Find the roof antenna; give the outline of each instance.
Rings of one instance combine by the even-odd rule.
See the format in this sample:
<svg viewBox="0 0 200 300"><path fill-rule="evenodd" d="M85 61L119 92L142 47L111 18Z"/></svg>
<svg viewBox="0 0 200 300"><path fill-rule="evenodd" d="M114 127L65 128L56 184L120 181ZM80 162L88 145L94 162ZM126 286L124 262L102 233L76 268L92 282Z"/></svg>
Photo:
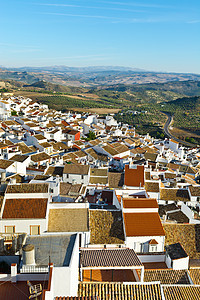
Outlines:
<svg viewBox="0 0 200 300"><path fill-rule="evenodd" d="M29 292L30 294L29 299L33 299L35 298L36 300L40 299L37 297L40 296L42 293L42 285L40 284L32 285L30 281L27 281L27 285L29 286Z"/></svg>

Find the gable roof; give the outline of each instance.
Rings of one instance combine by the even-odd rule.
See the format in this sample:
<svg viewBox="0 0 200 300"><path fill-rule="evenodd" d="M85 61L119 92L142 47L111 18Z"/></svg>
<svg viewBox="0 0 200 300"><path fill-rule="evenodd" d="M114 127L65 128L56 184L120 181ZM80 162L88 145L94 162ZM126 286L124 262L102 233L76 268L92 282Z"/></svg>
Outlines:
<svg viewBox="0 0 200 300"><path fill-rule="evenodd" d="M48 142L43 142L38 144L44 148L48 148L53 146Z"/></svg>
<svg viewBox="0 0 200 300"><path fill-rule="evenodd" d="M175 300L173 299L179 300L200 299L200 287L198 286L194 286L190 285L190 286L170 285L172 286L163 286L164 296L165 296L165 300Z"/></svg>
<svg viewBox="0 0 200 300"><path fill-rule="evenodd" d="M80 258L82 267L117 267L138 266L142 266L142 264L140 260L133 249L123 249L119 248L121 249L117 249L111 250L112 249L92 250L81 250L80 254Z"/></svg>
<svg viewBox="0 0 200 300"><path fill-rule="evenodd" d="M200 185L196 186L189 186L189 191L190 189L191 196L200 196Z"/></svg>
<svg viewBox="0 0 200 300"><path fill-rule="evenodd" d="M108 153L113 156L117 155L119 153L115 148L110 145L106 144L108 145L103 146L102 148Z"/></svg>
<svg viewBox="0 0 200 300"><path fill-rule="evenodd" d="M0 159L0 169L6 169L14 163L14 161L8 160Z"/></svg>
<svg viewBox="0 0 200 300"><path fill-rule="evenodd" d="M31 155L31 159L33 162L37 162L47 160L51 158L47 153L44 152L40 152L42 153L39 153Z"/></svg>
<svg viewBox="0 0 200 300"><path fill-rule="evenodd" d="M115 143L110 144L113 148L114 146L114 148L118 153L122 153L128 151L129 151L128 145L127 147L125 144L119 142L115 142Z"/></svg>
<svg viewBox="0 0 200 300"><path fill-rule="evenodd" d="M165 236L165 233L159 216L158 213L123 213L126 236L128 237L133 236Z"/></svg>
<svg viewBox="0 0 200 300"><path fill-rule="evenodd" d="M157 269L159 270L145 270L144 275L144 281L147 282L160 281L162 285L163 284L190 284L190 282L187 274L187 270L179 270L165 269L161 270Z"/></svg>
<svg viewBox="0 0 200 300"><path fill-rule="evenodd" d="M190 199L189 193L188 190L184 189L168 188L164 188L160 189L160 199L162 200L166 200L183 201L189 201Z"/></svg>
<svg viewBox="0 0 200 300"><path fill-rule="evenodd" d="M26 198L24 199L6 199L2 218L5 219L33 219L38 218L36 219L41 219L46 217L46 214L48 199L41 198L31 199Z"/></svg>
<svg viewBox="0 0 200 300"><path fill-rule="evenodd" d="M12 193L48 193L48 184L46 183L21 183L23 184L18 184L8 185L7 188L6 192L7 194Z"/></svg>
<svg viewBox="0 0 200 300"><path fill-rule="evenodd" d="M24 142L20 142L19 144L18 142L19 149L22 153L23 154L30 153L36 151L36 149L32 146L27 146Z"/></svg>
<svg viewBox="0 0 200 300"><path fill-rule="evenodd" d="M63 174L73 174L88 175L89 171L89 167L88 165L72 164L65 164Z"/></svg>
<svg viewBox="0 0 200 300"><path fill-rule="evenodd" d="M108 172L108 179L109 187L114 188L118 188L123 186L124 184L124 173L118 173L112 172Z"/></svg>
<svg viewBox="0 0 200 300"><path fill-rule="evenodd" d="M184 258L188 257L188 256L184 249L180 243L176 243L174 244L173 244L165 246L166 251L170 257L170 258L174 260L177 259Z"/></svg>
<svg viewBox="0 0 200 300"><path fill-rule="evenodd" d="M123 198L123 206L125 209L128 208L158 208L158 204L156 199L151 199L145 198L147 199L128 198Z"/></svg>
<svg viewBox="0 0 200 300"><path fill-rule="evenodd" d="M64 168L63 166L50 166L47 170L45 174L46 175L56 176L57 175L61 177L62 177Z"/></svg>
<svg viewBox="0 0 200 300"><path fill-rule="evenodd" d="M91 168L90 171L90 176L103 176L105 177L106 176L107 178L108 174L108 168Z"/></svg>
<svg viewBox="0 0 200 300"><path fill-rule="evenodd" d="M46 141L46 138L41 134L38 134L34 135L35 138L40 141L45 139Z"/></svg>
<svg viewBox="0 0 200 300"><path fill-rule="evenodd" d="M88 220L88 213L89 215L88 209L82 208L84 209L77 208L73 209L67 208L69 209L50 209L49 212L48 228L48 232L80 232L89 231Z"/></svg>
<svg viewBox="0 0 200 300"><path fill-rule="evenodd" d="M163 300L160 284L156 283L146 284L145 283L141 284L124 284L117 282L112 282L106 283L108 282L96 283L97 282L89 283L79 283L79 291L78 293L80 297L84 297L84 300L89 299L93 300L93 298L101 300L117 300L115 299L122 300L148 300ZM62 299L60 300L69 300L68 298ZM169 298L168 300L174 300L174 298ZM198 298L189 298L192 299L199 299ZM113 291L108 294L108 291ZM59 300L61 299L57 299L55 300Z"/></svg>
<svg viewBox="0 0 200 300"><path fill-rule="evenodd" d="M29 156L17 154L15 155L8 160L10 160L23 163L28 157Z"/></svg>
<svg viewBox="0 0 200 300"><path fill-rule="evenodd" d="M60 185L60 195L65 196L70 195L68 196L78 195L81 191L83 185L81 184L73 184L65 182L61 182Z"/></svg>
<svg viewBox="0 0 200 300"><path fill-rule="evenodd" d="M145 159L148 160L155 162L158 156L158 155L159 154L155 153L146 152L144 155Z"/></svg>
<svg viewBox="0 0 200 300"><path fill-rule="evenodd" d="M135 186L140 187L144 186L144 167L142 164L141 166L139 165L130 167L129 165L125 165L125 185L130 186Z"/></svg>
<svg viewBox="0 0 200 300"><path fill-rule="evenodd" d="M159 192L159 182L157 181L146 181L145 184L145 190L148 192Z"/></svg>

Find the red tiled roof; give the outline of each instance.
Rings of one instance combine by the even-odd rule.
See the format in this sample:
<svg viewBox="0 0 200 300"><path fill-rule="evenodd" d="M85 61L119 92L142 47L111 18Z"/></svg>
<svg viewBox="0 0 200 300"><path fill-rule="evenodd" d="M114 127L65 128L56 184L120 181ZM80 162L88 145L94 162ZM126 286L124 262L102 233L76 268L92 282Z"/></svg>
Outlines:
<svg viewBox="0 0 200 300"><path fill-rule="evenodd" d="M33 219L37 218L38 219L42 219L46 217L46 212L48 199L43 198L41 199L38 198L34 199L6 199L6 201L3 213L3 219Z"/></svg>
<svg viewBox="0 0 200 300"><path fill-rule="evenodd" d="M129 249L125 248L127 249L118 249L112 250L108 249L98 250L81 250L81 261L82 267L117 267L138 266L142 266L142 264L140 260L133 249Z"/></svg>
<svg viewBox="0 0 200 300"><path fill-rule="evenodd" d="M125 165L125 185L130 186L138 186L136 187L144 186L144 166L136 166L136 168L130 168L129 165Z"/></svg>
<svg viewBox="0 0 200 300"><path fill-rule="evenodd" d="M131 198L130 199L128 198L123 198L123 207L126 208L158 208L158 204L156 199L139 199L133 198L135 199Z"/></svg>
<svg viewBox="0 0 200 300"><path fill-rule="evenodd" d="M127 237L134 236L165 236L165 233L158 213L123 213L125 228L126 235Z"/></svg>
<svg viewBox="0 0 200 300"><path fill-rule="evenodd" d="M151 239L149 243L151 245L157 245L158 243L155 239Z"/></svg>

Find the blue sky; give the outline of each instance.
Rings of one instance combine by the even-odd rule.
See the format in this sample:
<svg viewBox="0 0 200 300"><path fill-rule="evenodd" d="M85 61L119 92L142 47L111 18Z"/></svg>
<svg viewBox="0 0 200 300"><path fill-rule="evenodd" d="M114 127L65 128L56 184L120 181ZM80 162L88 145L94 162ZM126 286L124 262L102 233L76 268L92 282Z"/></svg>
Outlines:
<svg viewBox="0 0 200 300"><path fill-rule="evenodd" d="M108 1L104 0L25 0L7 0L1 2L1 12L0 23L1 27L0 44L0 65L8 67L65 65L70 66L125 66L157 71L200 73L200 0L194 0L189 1L183 0L160 0L150 1L112 0Z"/></svg>

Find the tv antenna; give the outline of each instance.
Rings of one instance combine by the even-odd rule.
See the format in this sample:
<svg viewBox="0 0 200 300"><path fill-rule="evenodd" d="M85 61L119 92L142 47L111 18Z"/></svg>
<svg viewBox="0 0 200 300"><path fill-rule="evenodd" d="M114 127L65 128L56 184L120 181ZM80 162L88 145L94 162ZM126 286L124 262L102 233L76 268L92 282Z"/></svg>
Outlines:
<svg viewBox="0 0 200 300"><path fill-rule="evenodd" d="M29 286L29 292L30 294L29 299L34 299L38 300L39 299L38 296L40 296L42 293L42 285L40 284L32 285L30 281L27 281L27 285Z"/></svg>

